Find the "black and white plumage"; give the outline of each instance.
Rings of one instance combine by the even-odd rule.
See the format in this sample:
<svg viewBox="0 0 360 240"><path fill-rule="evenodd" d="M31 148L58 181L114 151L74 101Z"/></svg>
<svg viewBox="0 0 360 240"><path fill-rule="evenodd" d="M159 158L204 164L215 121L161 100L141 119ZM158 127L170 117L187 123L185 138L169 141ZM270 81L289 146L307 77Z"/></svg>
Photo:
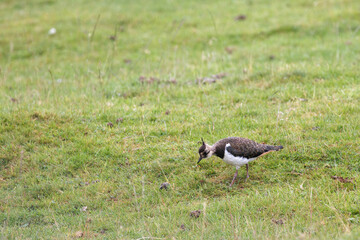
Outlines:
<svg viewBox="0 0 360 240"><path fill-rule="evenodd" d="M238 169L243 165L246 165L247 173L246 179L249 178L248 169L248 163L256 159L261 156L273 151L277 151L283 148L283 146L274 146L265 144L261 144L251 140L245 138L235 137L230 137L228 138L222 139L217 142L211 146L207 144L202 140L202 145L199 149L199 153L200 157L198 163L204 158L208 158L214 155L220 158L225 162L236 167L236 172L230 186L234 183L238 173Z"/></svg>

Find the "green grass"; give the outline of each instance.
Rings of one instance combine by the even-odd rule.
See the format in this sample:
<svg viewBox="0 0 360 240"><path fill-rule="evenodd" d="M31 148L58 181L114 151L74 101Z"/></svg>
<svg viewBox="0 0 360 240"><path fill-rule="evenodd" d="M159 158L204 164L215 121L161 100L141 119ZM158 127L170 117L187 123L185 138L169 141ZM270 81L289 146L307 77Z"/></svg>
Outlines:
<svg viewBox="0 0 360 240"><path fill-rule="evenodd" d="M74 239L77 231L82 231L85 238L130 239L358 239L360 235L360 151L359 147L360 115L360 61L359 1L345 0L309 1L252 0L244 1L74 1L36 0L28 1L2 0L0 4L0 229L2 239ZM235 170L216 157L201 162L201 167L196 167L200 137L210 144L227 136L242 136L261 142L284 145L285 149L259 159L250 165L250 180L244 183L245 168L241 168L238 180L232 188L228 187ZM200 84L198 79L226 72L226 77L212 84ZM353 183L341 183L330 176L353 179ZM158 190L162 182L170 182L171 188L167 191ZM203 210L199 218L190 218L190 211ZM139 81L140 76L157 79L149 84ZM240 13L247 16L242 22L233 20ZM47 33L54 26L58 32L51 36Z"/></svg>

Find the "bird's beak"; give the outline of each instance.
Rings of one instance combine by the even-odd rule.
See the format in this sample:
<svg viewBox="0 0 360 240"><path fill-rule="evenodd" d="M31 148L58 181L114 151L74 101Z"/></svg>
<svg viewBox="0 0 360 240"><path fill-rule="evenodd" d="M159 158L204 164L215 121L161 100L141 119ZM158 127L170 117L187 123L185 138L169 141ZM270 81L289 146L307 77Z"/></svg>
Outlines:
<svg viewBox="0 0 360 240"><path fill-rule="evenodd" d="M197 163L197 164L201 163L199 162L203 159L200 155L200 157Z"/></svg>

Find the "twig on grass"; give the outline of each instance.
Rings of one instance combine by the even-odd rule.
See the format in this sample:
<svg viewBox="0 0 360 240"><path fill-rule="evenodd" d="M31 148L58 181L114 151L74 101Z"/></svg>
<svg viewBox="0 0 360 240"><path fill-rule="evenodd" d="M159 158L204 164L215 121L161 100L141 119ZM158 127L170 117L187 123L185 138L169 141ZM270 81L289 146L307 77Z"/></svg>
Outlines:
<svg viewBox="0 0 360 240"><path fill-rule="evenodd" d="M139 203L137 197L135 186L135 185L130 182L132 181L129 181L129 184L133 186L133 188L135 199L137 212L140 212Z"/></svg>
<svg viewBox="0 0 360 240"><path fill-rule="evenodd" d="M22 171L22 167L24 155L24 150L21 150L20 155L20 159L19 163L20 161L19 172L19 176L21 179Z"/></svg>
<svg viewBox="0 0 360 240"><path fill-rule="evenodd" d="M202 226L201 239L205 239L203 238L204 232L205 227L206 229L206 209L207 205L206 201L204 201L203 206L203 211Z"/></svg>
<svg viewBox="0 0 360 240"><path fill-rule="evenodd" d="M92 33L91 34L89 42L90 40L90 44L91 43L93 39L93 37L95 33L100 17L100 14L99 14L96 21L94 26L93 29Z"/></svg>
<svg viewBox="0 0 360 240"><path fill-rule="evenodd" d="M339 220L343 226L346 233L349 233L350 231L350 230L349 226L345 224L339 213L339 212L332 204L329 198L327 197L326 197L329 203L330 204L324 204L328 207L332 210L333 210L336 216Z"/></svg>

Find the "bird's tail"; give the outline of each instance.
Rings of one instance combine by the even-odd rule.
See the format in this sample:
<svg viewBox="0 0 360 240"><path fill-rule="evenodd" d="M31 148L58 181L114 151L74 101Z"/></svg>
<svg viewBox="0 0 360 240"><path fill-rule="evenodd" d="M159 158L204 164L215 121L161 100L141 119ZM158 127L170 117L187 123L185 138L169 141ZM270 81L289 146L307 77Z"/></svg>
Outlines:
<svg viewBox="0 0 360 240"><path fill-rule="evenodd" d="M274 148L274 150L278 151L284 148L282 147L284 146L280 145L278 146L273 146Z"/></svg>
<svg viewBox="0 0 360 240"><path fill-rule="evenodd" d="M267 147L267 151L278 151L284 148L282 147L284 146L279 145L281 146L272 146L268 145Z"/></svg>

